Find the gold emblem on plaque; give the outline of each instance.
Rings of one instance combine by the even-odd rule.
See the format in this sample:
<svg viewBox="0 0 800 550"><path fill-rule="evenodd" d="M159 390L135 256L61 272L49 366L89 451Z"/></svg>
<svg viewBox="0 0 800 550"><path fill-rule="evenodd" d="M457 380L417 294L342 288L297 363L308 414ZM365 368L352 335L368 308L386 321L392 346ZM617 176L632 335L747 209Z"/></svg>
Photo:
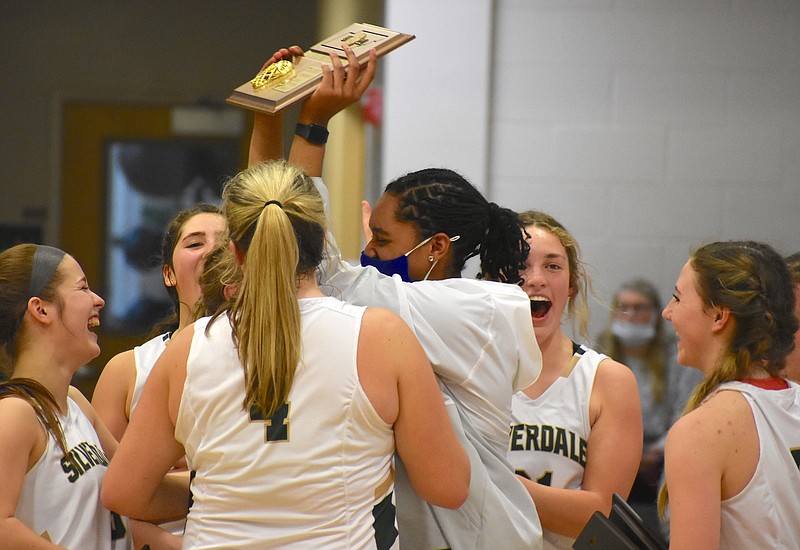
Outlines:
<svg viewBox="0 0 800 550"><path fill-rule="evenodd" d="M366 33L362 31L362 32L355 33L349 36L345 36L341 38L341 42L351 47L355 47L360 46L364 44L369 41L369 39Z"/></svg>
<svg viewBox="0 0 800 550"><path fill-rule="evenodd" d="M274 86L283 82L290 78L294 75L294 64L287 60L281 60L267 66L262 70L250 81L255 90L260 90L265 88Z"/></svg>

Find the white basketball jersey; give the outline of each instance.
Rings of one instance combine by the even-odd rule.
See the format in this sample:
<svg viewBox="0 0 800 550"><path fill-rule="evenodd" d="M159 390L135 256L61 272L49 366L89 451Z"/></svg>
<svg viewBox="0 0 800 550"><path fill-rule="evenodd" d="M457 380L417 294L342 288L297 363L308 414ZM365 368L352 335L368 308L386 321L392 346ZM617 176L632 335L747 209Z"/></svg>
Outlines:
<svg viewBox="0 0 800 550"><path fill-rule="evenodd" d="M758 464L751 480L740 494L721 502L720 548L733 549L774 548L800 548L800 386L791 382L789 389L779 390L762 389L743 382L728 382L720 385L720 389L740 391L751 406L759 437L760 455Z"/></svg>
<svg viewBox="0 0 800 550"><path fill-rule="evenodd" d="M395 447L392 427L380 418L360 385L356 363L358 338L364 309L329 298L300 299L303 353L286 403L272 418L263 419L259 413L243 409L245 392L244 377L227 315L217 318L206 335L207 318L197 321L187 365L186 381L177 418L176 438L183 443L196 475L192 483L193 504L188 517L184 543L186 548L268 548L292 546L302 548L396 548L397 537L394 512L392 459Z"/></svg>
<svg viewBox="0 0 800 550"><path fill-rule="evenodd" d="M132 395L129 415L129 419L132 414L139 400L146 381L155 363L165 349L170 339L170 333L165 333L155 337L141 345L134 347L134 362L136 375L133 395Z"/></svg>
<svg viewBox="0 0 800 550"><path fill-rule="evenodd" d="M141 397L142 391L147 380L156 362L166 348L171 338L171 333L164 333L153 338L139 346L134 347L135 384L130 406L129 415L130 419ZM162 529L166 530L175 535L182 537L184 530L186 520L182 519L158 524Z"/></svg>
<svg viewBox="0 0 800 550"><path fill-rule="evenodd" d="M471 479L469 498L459 509L451 510L429 505L415 494L404 476L398 475L398 517L402 545L411 548L495 549L501 533L503 549L535 550L540 547L541 527L533 502L506 460L508 428L511 417L511 395L535 382L541 369L541 356L530 319L530 300L517 285L465 278L405 283L399 276L387 277L371 267L354 266L343 260L333 235L328 233L326 257L319 271L323 291L357 305L383 307L396 313L410 326L419 340L447 397L453 401L448 410L455 430L470 459ZM328 194L321 179L314 179L324 199Z"/></svg>
<svg viewBox="0 0 800 550"><path fill-rule="evenodd" d="M100 489L108 463L95 430L86 416L72 399L68 399L68 412L66 416L59 415L68 451L74 463L70 463L64 456L54 437L48 434L45 452L26 475L15 516L37 534L60 546L72 549L98 549L125 550L133 548L128 531L126 520L104 508L100 500Z"/></svg>
<svg viewBox="0 0 800 550"><path fill-rule="evenodd" d="M515 394L512 400L512 419L508 458L517 473L547 486L569 489L580 489L585 468L587 444L591 430L589 415L589 404L598 364L608 357L586 347L573 344L573 358L574 366L567 377L560 377L536 399L532 399L522 392ZM544 530L544 548L572 548L575 539Z"/></svg>

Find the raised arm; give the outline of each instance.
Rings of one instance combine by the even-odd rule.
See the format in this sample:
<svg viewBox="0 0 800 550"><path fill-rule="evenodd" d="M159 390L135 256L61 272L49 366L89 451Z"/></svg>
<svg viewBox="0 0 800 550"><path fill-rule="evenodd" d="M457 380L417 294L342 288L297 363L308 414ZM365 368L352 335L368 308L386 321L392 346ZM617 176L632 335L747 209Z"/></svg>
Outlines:
<svg viewBox="0 0 800 550"><path fill-rule="evenodd" d="M283 142L284 113L280 111L273 115L254 111L253 129L250 143L248 165L251 166L269 160L282 159L284 155ZM277 51L262 65L262 70L272 63L283 60L293 61L295 57L303 56L303 50L298 46L292 46L288 48L284 48Z"/></svg>
<svg viewBox="0 0 800 550"><path fill-rule="evenodd" d="M580 490L549 487L527 479L520 478L533 497L543 528L568 536L577 537L595 510L608 515L611 509L613 492L619 493L623 498L627 498L638 468L643 443L641 412L636 382L633 373L625 366L610 359L606 359L599 364L590 400L591 431L587 444L586 465Z"/></svg>
<svg viewBox="0 0 800 550"><path fill-rule="evenodd" d="M350 48L345 46L348 59L348 68L344 68L338 56L331 54L331 66L323 64L323 79L316 91L303 102L298 120L299 124L313 124L326 128L330 119L340 111L359 100L374 78L377 64L377 53L373 50L369 51L370 58L364 69L359 67L355 56ZM280 113L274 116L256 113L249 151L249 165L282 157L282 148L283 117ZM310 176L321 176L325 149L325 145L311 142L299 136L295 136L290 151L288 161L303 167ZM304 54L302 49L297 46L275 52L265 65L283 59L291 60Z"/></svg>

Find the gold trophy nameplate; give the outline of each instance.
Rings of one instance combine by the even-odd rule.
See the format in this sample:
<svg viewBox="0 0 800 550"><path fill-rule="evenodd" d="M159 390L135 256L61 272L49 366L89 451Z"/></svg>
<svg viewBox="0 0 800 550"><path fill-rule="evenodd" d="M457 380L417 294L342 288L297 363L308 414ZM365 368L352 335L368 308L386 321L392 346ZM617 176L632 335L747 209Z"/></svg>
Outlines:
<svg viewBox="0 0 800 550"><path fill-rule="evenodd" d="M330 65L330 51L340 58L345 67L348 63L344 49L344 44L350 46L360 66L365 65L368 60L369 51L374 48L380 57L413 39L414 35L406 34L365 23L354 23L336 34L314 45L293 63L288 61L280 61L267 66L251 80L236 88L227 99L228 103L249 109L273 114L310 95L322 80L322 64Z"/></svg>

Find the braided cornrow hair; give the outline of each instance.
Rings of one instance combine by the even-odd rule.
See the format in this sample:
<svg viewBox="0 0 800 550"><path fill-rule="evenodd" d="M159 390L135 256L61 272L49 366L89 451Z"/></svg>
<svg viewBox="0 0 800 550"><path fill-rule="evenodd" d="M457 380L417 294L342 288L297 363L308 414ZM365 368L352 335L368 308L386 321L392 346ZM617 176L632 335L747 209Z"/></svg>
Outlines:
<svg viewBox="0 0 800 550"><path fill-rule="evenodd" d="M792 279L785 260L768 244L750 241L730 241L710 243L696 250L689 261L694 270L698 293L707 307L724 307L730 310L735 322L731 341L714 368L697 386L688 401L683 415L695 409L724 382L738 380L752 375L754 371L760 370L776 377L785 366L786 357L794 347L794 335L798 328L798 321L794 314L795 299ZM667 502L666 487L662 487L658 504L662 514Z"/></svg>
<svg viewBox="0 0 800 550"><path fill-rule="evenodd" d="M400 221L413 223L417 228L419 238L423 239L441 232L451 237L460 236L451 245L453 250L451 268L454 276L460 274L467 260L479 255L481 267L477 277L512 283L521 282L520 272L524 270L529 248L524 232L524 227L518 215L511 210L487 201L480 192L461 175L449 169L431 168L409 173L387 184L385 192L397 198L400 205L395 217Z"/></svg>

